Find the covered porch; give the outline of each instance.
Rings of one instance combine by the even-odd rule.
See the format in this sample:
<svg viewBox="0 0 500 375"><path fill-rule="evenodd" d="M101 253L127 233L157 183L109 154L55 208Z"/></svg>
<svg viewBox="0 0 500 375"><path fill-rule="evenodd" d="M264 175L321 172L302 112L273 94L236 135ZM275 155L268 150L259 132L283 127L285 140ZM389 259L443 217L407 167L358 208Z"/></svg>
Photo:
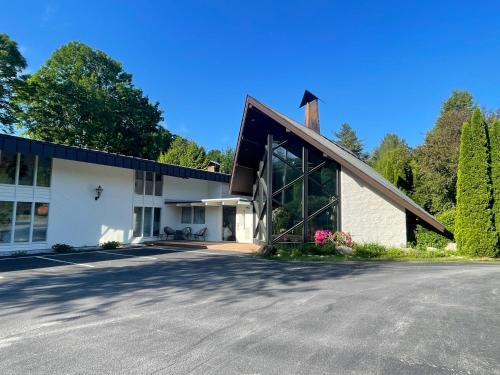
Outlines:
<svg viewBox="0 0 500 375"><path fill-rule="evenodd" d="M250 201L246 198L232 197L226 198L215 198L184 200L165 200L165 213L163 223L163 228L168 227L176 231L188 228L186 232L190 231L193 235L183 237L182 240L187 241L199 240L203 242L218 242L222 241L244 243L252 243L253 212ZM181 238L170 235L167 237L163 236L162 239L169 241L176 240L180 242ZM204 236L193 236L194 234L199 234L204 232Z"/></svg>

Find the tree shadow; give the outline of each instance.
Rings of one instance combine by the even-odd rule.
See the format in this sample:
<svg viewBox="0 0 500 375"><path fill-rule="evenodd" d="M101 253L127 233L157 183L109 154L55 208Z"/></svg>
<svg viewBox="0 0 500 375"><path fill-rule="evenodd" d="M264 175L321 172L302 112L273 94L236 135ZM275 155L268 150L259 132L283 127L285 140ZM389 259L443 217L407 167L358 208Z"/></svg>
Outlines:
<svg viewBox="0 0 500 375"><path fill-rule="evenodd" d="M16 277L0 284L0 317L41 308L45 317L68 313L72 314L70 320L89 315L103 314L116 304L123 302L136 293L140 293L141 299L131 299L137 306L146 306L165 301L173 297L184 297L192 301L210 298L219 303L226 304L236 303L255 296L274 297L296 292L312 292L319 289L318 285L310 282L325 280L336 280L372 272L382 266L378 262L336 264L332 263L321 263L313 264L269 261L243 256L218 256L197 254L195 258L164 258L151 263L130 262L123 266L113 266L88 269L65 268L60 272L37 272L21 277ZM91 303L80 303L87 298Z"/></svg>

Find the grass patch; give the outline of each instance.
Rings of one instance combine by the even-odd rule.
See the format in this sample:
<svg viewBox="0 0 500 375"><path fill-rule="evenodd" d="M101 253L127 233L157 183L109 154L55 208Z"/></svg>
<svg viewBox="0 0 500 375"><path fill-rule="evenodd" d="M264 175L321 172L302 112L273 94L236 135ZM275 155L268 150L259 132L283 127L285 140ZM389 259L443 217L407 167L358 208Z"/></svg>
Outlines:
<svg viewBox="0 0 500 375"><path fill-rule="evenodd" d="M500 258L474 257L459 255L455 251L449 250L425 250L409 248L404 249L396 248L386 248L382 245L371 243L366 244L354 244L352 254L341 255L336 252L334 247L321 246L317 246L309 244L301 245L279 245L275 254L271 256L261 256L269 259L287 261L307 261L320 262L331 261L335 262L350 261L406 261L429 262L500 262Z"/></svg>

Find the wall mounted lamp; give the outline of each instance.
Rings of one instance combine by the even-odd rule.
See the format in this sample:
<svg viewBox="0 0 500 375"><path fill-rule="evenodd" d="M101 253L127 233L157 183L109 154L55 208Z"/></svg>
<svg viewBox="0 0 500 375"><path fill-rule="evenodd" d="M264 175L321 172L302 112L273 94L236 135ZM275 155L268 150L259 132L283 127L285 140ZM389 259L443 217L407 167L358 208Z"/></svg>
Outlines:
<svg viewBox="0 0 500 375"><path fill-rule="evenodd" d="M98 200L100 198L103 191L103 189L101 185L99 185L95 190L96 193L95 200Z"/></svg>

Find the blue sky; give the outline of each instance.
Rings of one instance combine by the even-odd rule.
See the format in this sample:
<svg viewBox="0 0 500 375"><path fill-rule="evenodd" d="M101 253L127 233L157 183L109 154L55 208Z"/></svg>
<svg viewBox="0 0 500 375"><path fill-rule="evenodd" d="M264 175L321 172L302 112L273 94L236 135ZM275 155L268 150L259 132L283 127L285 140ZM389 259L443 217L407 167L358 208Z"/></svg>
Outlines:
<svg viewBox="0 0 500 375"><path fill-rule="evenodd" d="M309 89L321 98L320 113L322 134L329 136L345 121L355 128L369 150L376 146L385 133L394 132L405 138L411 146L421 143L425 134L433 125L442 103L453 89L468 89L481 106L493 109L500 107L500 30L498 26L500 2L496 1L256 1L27 1L20 2L0 0L0 32L6 32L17 42L28 61L30 71L35 71L58 46L73 40L79 40L105 52L121 62L134 77L134 83L164 110L165 126L173 132L190 137L208 148L235 146L245 96L249 94L297 120L303 121L303 112L298 107L304 88Z"/></svg>

